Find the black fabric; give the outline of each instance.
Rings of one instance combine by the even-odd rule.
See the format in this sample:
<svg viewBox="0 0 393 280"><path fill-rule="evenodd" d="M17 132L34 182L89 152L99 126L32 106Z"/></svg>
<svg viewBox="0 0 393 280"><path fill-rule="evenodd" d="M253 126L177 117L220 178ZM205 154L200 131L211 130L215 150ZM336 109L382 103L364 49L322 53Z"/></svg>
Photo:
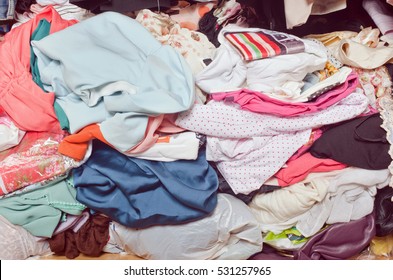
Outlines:
<svg viewBox="0 0 393 280"><path fill-rule="evenodd" d="M91 11L96 14L100 13L100 6L104 4L108 4L112 1L104 0L70 0L71 3L76 5L80 7Z"/></svg>
<svg viewBox="0 0 393 280"><path fill-rule="evenodd" d="M303 36L311 34L319 34L328 33L336 31L348 31L359 32L365 27L376 27L374 22L367 12L363 9L362 5L362 1L347 1L347 6L345 9L323 15L310 15L310 16L305 24L299 26L289 30L287 28L286 32L302 37Z"/></svg>
<svg viewBox="0 0 393 280"><path fill-rule="evenodd" d="M112 0L111 2L106 5L102 5L101 8L102 11L128 12L136 11L144 9L156 9L160 8L161 11L165 8L169 8L178 4L178 1L174 0L159 0L161 1L153 0L145 0L141 1L137 0ZM157 7L159 3L160 7Z"/></svg>
<svg viewBox="0 0 393 280"><path fill-rule="evenodd" d="M276 18L273 13L273 8L276 7L278 2L274 6L271 0L268 1L258 2L259 4L255 3L258 1L236 1L241 4L241 8L239 12L227 19L220 25L217 24L217 17L214 16L214 12L218 9L219 5L207 13L199 20L199 24L198 31L206 35L210 42L216 47L220 46L218 39L218 35L223 27L231 23L236 24L240 20L246 22L249 27L268 28L275 26L275 22ZM268 16L263 16L268 13Z"/></svg>
<svg viewBox="0 0 393 280"><path fill-rule="evenodd" d="M393 195L393 188L388 186L378 190L375 199L374 203L374 207L376 214L376 236L385 236L393 233L393 203L392 199Z"/></svg>
<svg viewBox="0 0 393 280"><path fill-rule="evenodd" d="M388 152L390 146L386 139L386 131L381 126L382 122L379 113L371 115L357 118L346 121L332 127L324 132L320 138L316 140L310 148L310 152L314 157L321 158L329 158L348 165L365 169L374 170L387 169L391 162L391 158Z"/></svg>
<svg viewBox="0 0 393 280"><path fill-rule="evenodd" d="M387 68L389 74L391 78L392 81L393 79L393 64L389 63L385 65Z"/></svg>
<svg viewBox="0 0 393 280"><path fill-rule="evenodd" d="M30 7L31 5L36 3L36 1L34 0L19 0L15 2L17 3L16 4L15 9L18 13L30 12Z"/></svg>
<svg viewBox="0 0 393 280"><path fill-rule="evenodd" d="M218 169L215 162L209 162L210 164L216 172L218 177L218 190L219 192L229 194L243 201L244 203L249 204L252 200L255 195L264 193L268 193L281 188L280 186L263 184L259 189L251 192L252 193L247 194L243 194L241 193L235 194L229 184L222 175Z"/></svg>
<svg viewBox="0 0 393 280"><path fill-rule="evenodd" d="M198 31L206 35L209 40L215 47L219 47L220 44L218 40L218 35L222 28L223 27L216 25L217 19L213 14L215 10L216 9L212 9L212 10L206 13L199 21L199 27Z"/></svg>

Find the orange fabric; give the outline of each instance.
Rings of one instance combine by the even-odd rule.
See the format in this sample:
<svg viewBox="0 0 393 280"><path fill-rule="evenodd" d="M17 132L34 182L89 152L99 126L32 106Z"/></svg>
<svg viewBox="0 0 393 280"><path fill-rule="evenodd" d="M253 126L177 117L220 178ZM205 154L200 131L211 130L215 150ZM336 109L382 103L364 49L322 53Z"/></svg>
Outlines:
<svg viewBox="0 0 393 280"><path fill-rule="evenodd" d="M89 140L98 139L110 146L113 147L109 142L107 142L102 133L98 124L93 124L85 127L77 133L68 136L61 142L58 150L60 153L77 160L82 160L84 157L88 148ZM130 155L143 152L153 146L158 140L160 132L171 133L177 133L182 132L185 130L179 127L174 124L174 119L176 118L176 114L169 114L165 115L161 115L154 117L149 117L148 123L145 134L144 139L131 149L124 153Z"/></svg>
<svg viewBox="0 0 393 280"><path fill-rule="evenodd" d="M156 142L157 143L170 143L170 140L172 138L168 135L160 137L159 137Z"/></svg>
<svg viewBox="0 0 393 280"><path fill-rule="evenodd" d="M60 153L77 160L82 160L84 157L88 148L89 142L90 140L97 139L109 145L111 145L105 139L101 132L100 128L98 124L94 124L87 126L82 129L78 133L70 135L64 138L60 144L58 150Z"/></svg>
<svg viewBox="0 0 393 280"><path fill-rule="evenodd" d="M51 24L50 34L59 31L78 22L74 20L69 21L62 19L58 13L49 5L44 11L29 21L13 29L4 36L4 40L0 44L0 106L12 119L17 127L26 131L57 132L61 132L61 128L57 119L53 106L55 97L53 93L46 93L37 85L33 82L30 70L30 41L31 35L38 25L41 19L47 19Z"/></svg>

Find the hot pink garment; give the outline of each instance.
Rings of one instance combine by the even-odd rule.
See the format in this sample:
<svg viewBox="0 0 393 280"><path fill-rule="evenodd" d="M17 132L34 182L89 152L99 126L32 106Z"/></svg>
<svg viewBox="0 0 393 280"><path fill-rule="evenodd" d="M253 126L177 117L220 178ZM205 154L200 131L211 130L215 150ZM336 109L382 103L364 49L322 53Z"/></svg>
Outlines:
<svg viewBox="0 0 393 280"><path fill-rule="evenodd" d="M32 76L30 72L30 41L31 35L37 27L40 20L45 19L51 23L50 34L63 29L77 22L74 20L69 21L63 20L57 12L49 5L44 11L31 20L13 29L5 35L4 39L0 44L0 106L11 118L17 127L26 131L41 131L60 132L61 128L57 119L53 106L55 96L54 93L46 93L32 80Z"/></svg>
<svg viewBox="0 0 393 280"><path fill-rule="evenodd" d="M337 162L331 159L321 159L314 157L308 152L298 158L287 163L287 168L282 168L273 176L277 178L279 185L283 187L291 185L301 181L306 178L308 174L315 172L328 172L328 171L344 169L347 165Z"/></svg>
<svg viewBox="0 0 393 280"><path fill-rule="evenodd" d="M356 73L351 73L343 84L338 86L322 95L314 101L303 103L304 102L292 103L272 98L263 93L247 89L241 89L236 91L211 94L212 99L219 101L224 100L228 102L233 102L238 103L241 107L243 109L258 113L264 113L282 116L296 116L319 111L328 107L336 103L355 91L358 84L358 77Z"/></svg>

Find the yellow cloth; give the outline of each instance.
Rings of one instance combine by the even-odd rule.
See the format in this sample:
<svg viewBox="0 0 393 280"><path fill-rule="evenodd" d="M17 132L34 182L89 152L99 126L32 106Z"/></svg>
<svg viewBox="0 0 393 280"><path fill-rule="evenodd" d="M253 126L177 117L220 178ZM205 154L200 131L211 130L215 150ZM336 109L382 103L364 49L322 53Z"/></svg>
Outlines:
<svg viewBox="0 0 393 280"><path fill-rule="evenodd" d="M389 255L393 253L393 235L387 235L389 236L379 237L375 237L371 240L370 247L371 252L375 255L380 256L391 256Z"/></svg>

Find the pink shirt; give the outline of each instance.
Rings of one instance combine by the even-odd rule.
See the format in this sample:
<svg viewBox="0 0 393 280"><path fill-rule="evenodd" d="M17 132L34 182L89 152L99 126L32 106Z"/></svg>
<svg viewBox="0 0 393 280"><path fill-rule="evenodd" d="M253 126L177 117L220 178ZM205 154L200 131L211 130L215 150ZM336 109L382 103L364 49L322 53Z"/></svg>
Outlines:
<svg viewBox="0 0 393 280"><path fill-rule="evenodd" d="M307 113L313 113L325 109L341 100L353 92L354 92L358 84L358 77L356 73L351 73L343 84L340 85L322 95L315 100L310 102L300 102L296 103L283 101L278 99L272 98L262 92L245 89L246 88L235 91L210 94L213 100L238 103L242 109L258 113L263 113L281 116L298 116Z"/></svg>

